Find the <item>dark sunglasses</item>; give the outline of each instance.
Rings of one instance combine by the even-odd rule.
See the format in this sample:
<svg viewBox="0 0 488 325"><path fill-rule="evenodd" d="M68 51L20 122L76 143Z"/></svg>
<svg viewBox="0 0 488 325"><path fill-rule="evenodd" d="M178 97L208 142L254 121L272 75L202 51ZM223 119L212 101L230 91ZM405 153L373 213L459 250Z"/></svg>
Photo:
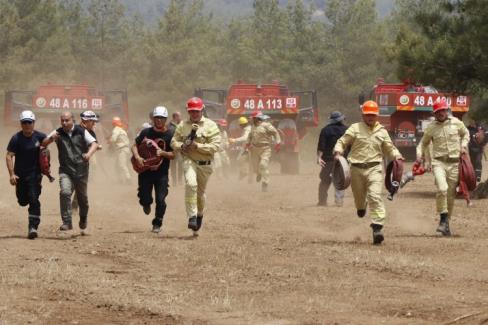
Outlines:
<svg viewBox="0 0 488 325"><path fill-rule="evenodd" d="M33 121L29 121L28 120L24 121L21 121L21 124L33 124Z"/></svg>

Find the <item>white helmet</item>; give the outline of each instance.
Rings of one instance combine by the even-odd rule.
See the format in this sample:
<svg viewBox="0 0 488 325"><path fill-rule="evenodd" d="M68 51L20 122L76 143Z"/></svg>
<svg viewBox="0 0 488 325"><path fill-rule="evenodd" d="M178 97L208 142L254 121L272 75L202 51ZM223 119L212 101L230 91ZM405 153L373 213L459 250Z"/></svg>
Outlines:
<svg viewBox="0 0 488 325"><path fill-rule="evenodd" d="M33 112L29 110L24 110L26 111L22 111L20 115L20 120L21 122L25 121L29 121L34 122L36 120L35 116Z"/></svg>
<svg viewBox="0 0 488 325"><path fill-rule="evenodd" d="M98 121L98 118L96 114L92 111L88 110L89 111L85 111L80 114L81 119L87 121Z"/></svg>
<svg viewBox="0 0 488 325"><path fill-rule="evenodd" d="M155 117L162 117L167 118L168 116L168 111L166 107L162 106L158 106L154 108L152 116Z"/></svg>

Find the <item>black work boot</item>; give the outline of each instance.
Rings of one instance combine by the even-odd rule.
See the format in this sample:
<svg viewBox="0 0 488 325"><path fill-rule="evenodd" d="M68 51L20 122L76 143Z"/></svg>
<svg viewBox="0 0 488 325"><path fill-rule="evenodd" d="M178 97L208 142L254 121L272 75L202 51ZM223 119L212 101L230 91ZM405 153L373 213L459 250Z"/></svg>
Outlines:
<svg viewBox="0 0 488 325"><path fill-rule="evenodd" d="M147 215L149 215L151 212L151 206L149 205L144 205L143 208L144 213Z"/></svg>
<svg viewBox="0 0 488 325"><path fill-rule="evenodd" d="M38 237L37 229L33 227L29 227L28 231L28 235L27 238L32 240Z"/></svg>
<svg viewBox="0 0 488 325"><path fill-rule="evenodd" d="M30 240L37 238L38 236L37 230L40 223L40 218L39 216L29 215L28 222L28 239L32 239Z"/></svg>
<svg viewBox="0 0 488 325"><path fill-rule="evenodd" d="M373 243L374 245L378 245L382 243L384 239L384 235L382 230L383 226L379 224L375 224L373 223L370 225L373 231Z"/></svg>
<svg viewBox="0 0 488 325"><path fill-rule="evenodd" d="M357 209L357 215L359 218L363 218L366 214L366 209Z"/></svg>
<svg viewBox="0 0 488 325"><path fill-rule="evenodd" d="M63 219L63 223L60 227L59 230L61 231L65 231L72 230L73 228L72 223L67 221L64 221Z"/></svg>
<svg viewBox="0 0 488 325"><path fill-rule="evenodd" d="M152 221L152 226L153 226L151 231L154 233L158 233L162 231L163 218L157 218L155 217Z"/></svg>
<svg viewBox="0 0 488 325"><path fill-rule="evenodd" d="M197 217L195 216L193 216L189 218L188 223L188 228L194 231L196 231L200 228L198 228Z"/></svg>
<svg viewBox="0 0 488 325"><path fill-rule="evenodd" d="M79 226L80 230L85 230L87 227L87 217L80 217Z"/></svg>
<svg viewBox="0 0 488 325"><path fill-rule="evenodd" d="M439 226L437 227L436 231L442 233L443 236L451 236L451 234L449 226L449 221L448 214L446 213L441 213L440 218Z"/></svg>
<svg viewBox="0 0 488 325"><path fill-rule="evenodd" d="M203 222L203 215L197 215L196 219L197 225L197 227L195 231L196 231L200 230Z"/></svg>

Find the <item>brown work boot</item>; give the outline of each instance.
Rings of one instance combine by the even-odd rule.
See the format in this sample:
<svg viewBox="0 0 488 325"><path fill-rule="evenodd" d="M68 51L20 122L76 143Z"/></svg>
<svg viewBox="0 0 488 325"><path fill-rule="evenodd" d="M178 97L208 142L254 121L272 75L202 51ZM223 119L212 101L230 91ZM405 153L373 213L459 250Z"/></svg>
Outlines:
<svg viewBox="0 0 488 325"><path fill-rule="evenodd" d="M451 234L449 226L449 221L448 214L446 213L442 213L440 216L440 221L436 231L441 233L444 236L451 236Z"/></svg>
<svg viewBox="0 0 488 325"><path fill-rule="evenodd" d="M379 224L375 224L373 223L370 225L373 231L373 243L374 245L378 245L382 243L384 240L384 235L382 230L383 226Z"/></svg>

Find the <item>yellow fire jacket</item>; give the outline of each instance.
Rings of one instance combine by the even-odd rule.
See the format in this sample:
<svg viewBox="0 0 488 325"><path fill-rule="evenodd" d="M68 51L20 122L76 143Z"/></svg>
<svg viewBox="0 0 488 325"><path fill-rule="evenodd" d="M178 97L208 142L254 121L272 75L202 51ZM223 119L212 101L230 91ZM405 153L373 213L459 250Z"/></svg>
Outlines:
<svg viewBox="0 0 488 325"><path fill-rule="evenodd" d="M464 123L455 117L449 117L444 122L434 121L427 127L421 140L421 147L420 154L425 157L429 149L428 147L431 142L432 144L432 158L437 159L456 159L460 157L461 149L467 150L469 139L469 132L465 126Z"/></svg>
<svg viewBox="0 0 488 325"><path fill-rule="evenodd" d="M111 142L115 148L120 149L121 149L125 147L129 148L130 144L130 142L126 131L122 128L121 127L115 126L112 131L111 138Z"/></svg>
<svg viewBox="0 0 488 325"><path fill-rule="evenodd" d="M337 152L343 154L346 150L346 148L350 147L350 151L348 155L348 160L352 163L359 163L382 162L384 155L390 160L401 157L401 155L397 148L393 145L392 141L386 129L378 122L371 129L365 122L353 123L345 132L345 133L337 142L334 148L334 153Z"/></svg>
<svg viewBox="0 0 488 325"><path fill-rule="evenodd" d="M219 150L221 142L221 137L219 129L216 123L208 118L202 117L200 121L197 123L188 120L181 122L176 128L171 143L171 147L177 152L181 152L182 155L196 161L204 161L213 160L214 152L215 154ZM196 132L196 136L194 141L198 147L196 149L187 152L181 151L181 148L187 138L190 134L192 129L192 124L197 124L199 126Z"/></svg>
<svg viewBox="0 0 488 325"><path fill-rule="evenodd" d="M258 126L253 126L249 135L248 141L251 145L259 147L270 146L273 144L273 136L276 143L281 143L281 138L279 133L273 125L267 122L261 122Z"/></svg>

